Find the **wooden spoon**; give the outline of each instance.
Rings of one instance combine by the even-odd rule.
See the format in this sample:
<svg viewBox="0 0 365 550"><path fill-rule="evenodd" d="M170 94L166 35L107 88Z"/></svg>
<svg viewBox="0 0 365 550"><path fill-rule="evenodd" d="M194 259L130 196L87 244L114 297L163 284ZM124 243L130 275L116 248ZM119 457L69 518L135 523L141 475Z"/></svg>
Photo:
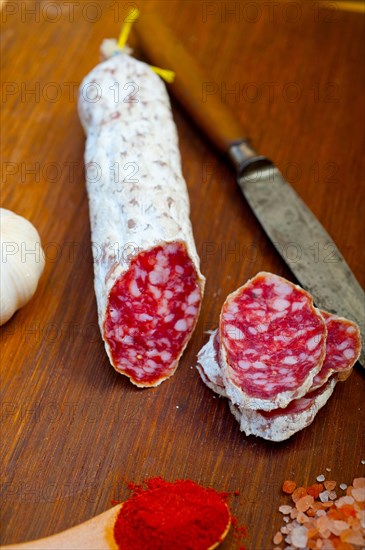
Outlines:
<svg viewBox="0 0 365 550"><path fill-rule="evenodd" d="M124 504L120 504L99 515L83 523L54 535L33 541L5 546L0 546L0 550L119 550L115 541L113 531L115 522L119 512ZM206 550L212 550L218 547L226 536L231 526L231 517L229 517L229 523L217 542Z"/></svg>

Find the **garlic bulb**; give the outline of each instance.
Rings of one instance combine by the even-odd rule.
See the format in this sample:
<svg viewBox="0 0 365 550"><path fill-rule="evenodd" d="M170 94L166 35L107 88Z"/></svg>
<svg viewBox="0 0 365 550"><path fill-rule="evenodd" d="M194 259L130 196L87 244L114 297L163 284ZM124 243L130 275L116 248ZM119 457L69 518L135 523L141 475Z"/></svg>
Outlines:
<svg viewBox="0 0 365 550"><path fill-rule="evenodd" d="M29 221L9 210L0 207L0 278L0 326L8 321L16 311L25 305L33 295L37 287L39 279L44 269L45 261L39 235L36 229Z"/></svg>

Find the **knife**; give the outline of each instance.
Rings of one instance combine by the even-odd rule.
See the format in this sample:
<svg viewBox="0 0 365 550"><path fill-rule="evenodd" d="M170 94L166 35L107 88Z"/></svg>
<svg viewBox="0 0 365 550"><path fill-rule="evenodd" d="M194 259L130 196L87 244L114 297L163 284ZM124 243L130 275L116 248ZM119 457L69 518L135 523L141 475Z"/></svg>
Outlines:
<svg viewBox="0 0 365 550"><path fill-rule="evenodd" d="M139 42L147 57L155 64L175 71L175 80L169 87L180 103L217 148L228 157L236 170L238 185L264 230L292 272L303 287L312 294L317 307L355 321L359 325L363 343L365 341L365 294L333 240L293 188L288 184L272 161L256 152L247 138L238 120L226 105L222 103L217 95L211 94L208 102L203 94L213 83L204 73L174 34L153 14L148 13L140 17L135 26ZM359 361L365 368L365 352L363 346Z"/></svg>

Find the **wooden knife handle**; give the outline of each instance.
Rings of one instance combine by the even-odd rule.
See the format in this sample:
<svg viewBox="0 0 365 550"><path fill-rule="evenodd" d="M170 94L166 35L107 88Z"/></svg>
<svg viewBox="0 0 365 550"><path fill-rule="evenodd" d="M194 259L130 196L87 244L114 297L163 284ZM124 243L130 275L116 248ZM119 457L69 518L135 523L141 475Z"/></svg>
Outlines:
<svg viewBox="0 0 365 550"><path fill-rule="evenodd" d="M227 153L231 145L235 142L245 141L245 133L240 123L231 111L221 100L220 94L216 90L216 84L207 77L190 54L186 50L169 28L162 23L160 19L153 14L141 14L140 18L135 24L134 28L138 36L139 41L147 57L153 64L165 69L173 70L176 76L174 82L168 85L172 92L197 124L222 153Z"/></svg>

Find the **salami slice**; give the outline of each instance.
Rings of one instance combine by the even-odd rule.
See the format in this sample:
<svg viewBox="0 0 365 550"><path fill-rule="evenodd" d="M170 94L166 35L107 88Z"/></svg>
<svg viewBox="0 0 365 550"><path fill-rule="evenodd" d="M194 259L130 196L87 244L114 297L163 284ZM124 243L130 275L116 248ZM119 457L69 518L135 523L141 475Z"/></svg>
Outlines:
<svg viewBox="0 0 365 550"><path fill-rule="evenodd" d="M336 374L338 380L342 381L346 380L351 373L353 367L360 354L361 348L361 338L358 326L353 322L341 317L326 312L321 309L321 314L325 321L327 327L326 354L322 368L314 378L311 388L313 390L322 386L329 378L332 374Z"/></svg>
<svg viewBox="0 0 365 550"><path fill-rule="evenodd" d="M319 312L313 305L312 297L301 288L274 274L261 272L226 299L221 312L219 330L221 345L222 374L226 391L232 402L244 408L266 410L286 407L292 400L304 395L310 389L314 377L320 370L324 361L327 330L324 320Z"/></svg>
<svg viewBox="0 0 365 550"><path fill-rule="evenodd" d="M241 430L247 435L251 434L272 441L279 442L288 439L297 432L303 429L312 423L319 410L325 405L332 394L336 383L336 377L333 376L322 386L316 390L310 392L303 397L292 401L286 408L266 412L257 410L244 409L230 402L230 409L238 422Z"/></svg>
<svg viewBox="0 0 365 550"><path fill-rule="evenodd" d="M94 260L94 280L100 329L111 364L119 372L129 377L134 384L141 387L156 386L173 374L196 324L202 299L205 279L201 274L189 217L189 201L186 185L182 175L177 135L165 86L158 76L145 64L121 52L95 67L83 81L79 96L79 115L87 136L85 156L86 175Z"/></svg>
<svg viewBox="0 0 365 550"><path fill-rule="evenodd" d="M221 367L219 355L220 342L219 341L219 333L216 329L210 336L209 341L203 346L198 355L198 361L196 366L204 383L217 394L223 397L228 397L225 388L223 377L221 371Z"/></svg>

